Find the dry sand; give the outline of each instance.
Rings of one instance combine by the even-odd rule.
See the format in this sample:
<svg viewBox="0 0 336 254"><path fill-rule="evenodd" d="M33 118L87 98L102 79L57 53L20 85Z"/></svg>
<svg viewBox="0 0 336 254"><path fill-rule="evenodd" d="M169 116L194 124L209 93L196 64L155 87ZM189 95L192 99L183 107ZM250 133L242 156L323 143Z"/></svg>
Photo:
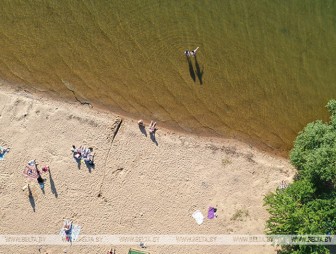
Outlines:
<svg viewBox="0 0 336 254"><path fill-rule="evenodd" d="M77 224L82 226L81 234L263 234L268 213L263 206L263 196L276 188L282 180L291 181L294 170L285 159L274 157L234 140L214 139L187 135L160 128L156 134L157 144L139 130L136 120L124 118L116 137L112 143L113 127L118 117L110 113L95 110L85 105L49 100L40 96L2 86L0 94L0 124L1 128L0 145L12 148L0 164L0 234L58 234L64 218L70 218ZM146 249L152 253L275 253L273 246L150 246ZM111 247L107 245L97 246L0 246L0 253L62 253L66 249L68 253L105 253ZM34 200L28 198L27 190L23 191L22 187L27 184L27 180L22 174L23 167L32 159L36 159L40 165L49 164L52 178L46 175L45 195L34 181L30 183ZM96 167L90 173L84 164L79 170L72 157L71 148L72 144L92 146L96 153ZM218 218L211 220L206 219L202 225L197 225L191 215L196 210L201 210L206 217L208 206L218 207ZM126 253L130 246L115 246L117 254ZM238 211L244 211L242 216L237 216ZM151 119L144 119L147 126Z"/></svg>

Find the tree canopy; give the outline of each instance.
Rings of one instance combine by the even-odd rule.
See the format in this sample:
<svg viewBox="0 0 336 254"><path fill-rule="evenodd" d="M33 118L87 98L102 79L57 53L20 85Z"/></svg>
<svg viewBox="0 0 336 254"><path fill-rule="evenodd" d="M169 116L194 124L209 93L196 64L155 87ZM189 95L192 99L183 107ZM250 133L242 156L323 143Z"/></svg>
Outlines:
<svg viewBox="0 0 336 254"><path fill-rule="evenodd" d="M270 215L266 225L266 230L268 234L290 235L334 235L336 232L336 193L335 189L336 185L336 100L330 100L327 105L330 115L330 121L326 123L319 120L308 124L298 135L294 143L294 146L290 153L290 157L291 163L298 169L294 182L285 189L279 189L274 192L267 195L264 200ZM329 253L329 249L324 246L308 245L290 245L282 247L281 253Z"/></svg>

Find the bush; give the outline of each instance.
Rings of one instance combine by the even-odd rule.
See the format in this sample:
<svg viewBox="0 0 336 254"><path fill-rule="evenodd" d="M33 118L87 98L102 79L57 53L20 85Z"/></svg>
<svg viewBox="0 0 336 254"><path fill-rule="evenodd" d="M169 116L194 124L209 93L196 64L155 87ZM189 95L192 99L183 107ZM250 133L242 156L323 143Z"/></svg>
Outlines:
<svg viewBox="0 0 336 254"><path fill-rule="evenodd" d="M306 234L317 235L335 234L336 222L335 218L336 210L336 193L335 189L336 183L336 101L332 100L326 105L331 115L329 124L321 121L317 121L308 124L295 140L293 149L290 153L290 159L292 164L297 168L298 172L296 180L287 188L283 190L279 190L266 196L264 200L270 216L266 224L266 233L271 234L294 235L298 234L302 235ZM283 246L281 253L329 253L328 249L324 246L319 246L313 245L307 246L299 245L293 246Z"/></svg>

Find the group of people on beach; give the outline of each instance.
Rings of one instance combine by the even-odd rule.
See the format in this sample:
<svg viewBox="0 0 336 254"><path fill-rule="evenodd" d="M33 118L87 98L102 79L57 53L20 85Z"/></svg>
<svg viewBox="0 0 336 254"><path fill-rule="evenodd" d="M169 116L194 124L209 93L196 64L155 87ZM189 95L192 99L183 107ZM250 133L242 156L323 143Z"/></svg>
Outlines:
<svg viewBox="0 0 336 254"><path fill-rule="evenodd" d="M156 127L157 123L152 120L151 121L148 127L149 131L151 134L155 134L155 132L156 132L158 128ZM138 121L138 125L142 127L144 127L145 126L143 120L141 119Z"/></svg>
<svg viewBox="0 0 336 254"><path fill-rule="evenodd" d="M94 157L95 153L93 152L93 148L91 147L85 148L87 147L81 146L77 148L75 147L77 146L73 145L71 150L73 154L73 156L76 160L80 161L82 160L89 165L92 166L94 165Z"/></svg>
<svg viewBox="0 0 336 254"><path fill-rule="evenodd" d="M43 166L40 171L40 169L38 169L38 164L35 159L33 159L28 162L25 169L24 170L23 174L27 177L31 179L36 179L42 191L44 192L44 187L46 179L42 177L42 174L45 173L50 172L49 166L47 165ZM93 148L91 147L87 148L83 146L81 146L77 148L73 145L71 150L73 154L73 156L77 161L81 161L83 160L91 169L94 165L94 155ZM9 151L9 148L5 149L2 149L0 152L4 153ZM23 191L25 188L24 186Z"/></svg>

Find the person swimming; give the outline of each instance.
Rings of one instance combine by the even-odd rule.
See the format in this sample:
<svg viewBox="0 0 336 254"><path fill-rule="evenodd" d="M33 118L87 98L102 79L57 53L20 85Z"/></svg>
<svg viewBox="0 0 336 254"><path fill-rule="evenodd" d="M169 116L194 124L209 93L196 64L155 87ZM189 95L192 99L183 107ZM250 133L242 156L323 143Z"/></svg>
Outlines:
<svg viewBox="0 0 336 254"><path fill-rule="evenodd" d="M197 48L191 51L190 54L190 55L195 57L196 55L196 53L199 48L198 46Z"/></svg>
<svg viewBox="0 0 336 254"><path fill-rule="evenodd" d="M185 50L184 53L187 57L191 57L189 56L191 55L189 50Z"/></svg>

